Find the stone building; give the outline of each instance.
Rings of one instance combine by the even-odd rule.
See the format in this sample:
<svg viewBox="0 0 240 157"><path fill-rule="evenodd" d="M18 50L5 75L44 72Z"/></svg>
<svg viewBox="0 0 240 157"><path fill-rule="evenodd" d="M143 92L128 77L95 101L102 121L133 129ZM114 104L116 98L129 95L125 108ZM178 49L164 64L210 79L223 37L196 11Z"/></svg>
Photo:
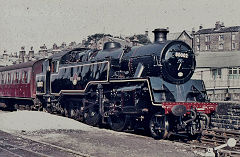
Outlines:
<svg viewBox="0 0 240 157"><path fill-rule="evenodd" d="M12 64L17 62L19 58L18 57L18 56L13 55L9 55L5 49L3 53L0 57L0 67L2 67L12 65Z"/></svg>
<svg viewBox="0 0 240 157"><path fill-rule="evenodd" d="M221 52L201 52L197 54L196 59L197 67L194 73L193 78L194 79L199 79L204 80L208 95L211 101L221 101L225 100L238 101L240 100L240 61L239 63L240 57L240 53L232 51L225 51Z"/></svg>
<svg viewBox="0 0 240 157"><path fill-rule="evenodd" d="M210 51L214 52L225 51L239 51L240 49L240 26L237 26L225 27L223 23L220 23L220 21L217 21L214 28L208 28L204 29L202 28L204 27L200 26L198 31L193 35L193 45L195 52L201 52Z"/></svg>

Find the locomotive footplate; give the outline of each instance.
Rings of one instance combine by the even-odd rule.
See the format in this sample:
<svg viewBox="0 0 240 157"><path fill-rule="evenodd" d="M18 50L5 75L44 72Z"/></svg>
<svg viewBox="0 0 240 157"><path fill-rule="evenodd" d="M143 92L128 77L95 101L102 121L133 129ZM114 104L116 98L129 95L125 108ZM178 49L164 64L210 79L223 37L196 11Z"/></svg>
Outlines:
<svg viewBox="0 0 240 157"><path fill-rule="evenodd" d="M197 112L201 112L207 114L209 114L215 112L216 109L218 104L217 103L203 102L164 102L163 101L162 106L165 110L165 114L167 114L172 113L172 109L177 105L181 105L185 106L188 111L190 111L192 109L196 109Z"/></svg>

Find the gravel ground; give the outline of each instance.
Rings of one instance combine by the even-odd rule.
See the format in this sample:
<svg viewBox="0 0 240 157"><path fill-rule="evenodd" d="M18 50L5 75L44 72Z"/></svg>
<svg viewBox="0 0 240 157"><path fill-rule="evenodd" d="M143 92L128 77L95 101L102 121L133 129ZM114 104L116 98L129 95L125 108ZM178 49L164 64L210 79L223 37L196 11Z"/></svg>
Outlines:
<svg viewBox="0 0 240 157"><path fill-rule="evenodd" d="M19 136L39 141L48 143L83 153L91 156L108 157L121 157L125 156L134 157L132 156L145 157L168 156L172 157L187 156L185 157L197 156L190 147L183 144L169 141L165 140L155 140L150 137L143 136L127 133L111 131L112 130L103 129L92 127L71 119L50 114L42 112L26 111L19 111L15 112L0 112L0 129L6 132Z"/></svg>

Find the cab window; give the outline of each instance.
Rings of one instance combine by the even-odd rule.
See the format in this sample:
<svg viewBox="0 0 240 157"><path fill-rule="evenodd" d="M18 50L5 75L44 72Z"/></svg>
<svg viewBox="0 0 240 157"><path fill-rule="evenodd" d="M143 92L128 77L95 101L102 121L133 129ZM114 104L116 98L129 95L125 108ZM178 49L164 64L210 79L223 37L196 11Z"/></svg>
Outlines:
<svg viewBox="0 0 240 157"><path fill-rule="evenodd" d="M51 67L51 72L53 73L57 73L59 68L59 61L53 61Z"/></svg>

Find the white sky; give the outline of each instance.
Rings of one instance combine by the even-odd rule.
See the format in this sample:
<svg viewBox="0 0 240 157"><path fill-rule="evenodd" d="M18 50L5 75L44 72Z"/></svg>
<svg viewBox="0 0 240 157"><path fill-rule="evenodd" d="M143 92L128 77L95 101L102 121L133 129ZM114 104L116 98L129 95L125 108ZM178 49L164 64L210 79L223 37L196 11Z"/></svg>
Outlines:
<svg viewBox="0 0 240 157"><path fill-rule="evenodd" d="M109 33L113 35L132 35L142 33L148 28L150 35L153 29L161 27L169 27L170 32L179 32L185 30L191 30L194 26L196 31L201 23L204 28L213 27L216 21L222 21L228 26L240 25L240 1L238 0L0 0L0 54L6 49L9 53L19 51L21 46L25 46L26 50L30 50L30 46L34 46L34 50L38 50L40 45L46 44L48 48L52 48L53 42L59 45L63 42L68 43L72 41L80 42L89 35L96 33Z"/></svg>

